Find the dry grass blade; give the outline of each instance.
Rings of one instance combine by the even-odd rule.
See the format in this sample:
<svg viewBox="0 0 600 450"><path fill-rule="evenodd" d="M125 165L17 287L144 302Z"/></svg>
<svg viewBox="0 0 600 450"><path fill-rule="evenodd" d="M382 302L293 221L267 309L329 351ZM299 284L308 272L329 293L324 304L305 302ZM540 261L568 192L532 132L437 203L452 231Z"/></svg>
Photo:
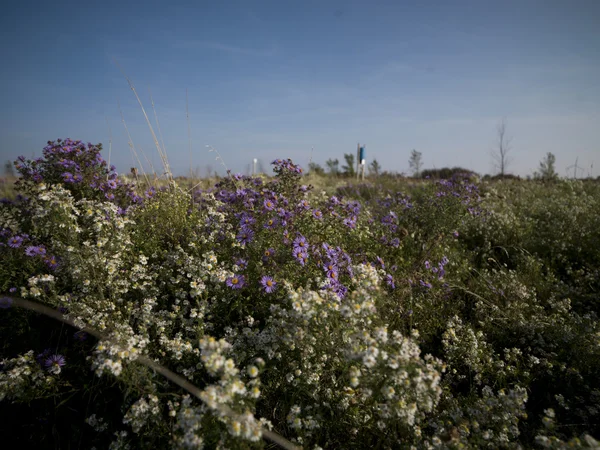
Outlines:
<svg viewBox="0 0 600 450"><path fill-rule="evenodd" d="M144 170L143 165L142 165L136 150L124 118L124 116L120 106L120 102L117 102L121 116L122 122L125 128L128 138L128 143L133 154L137 160L138 164L140 167L142 171L142 173L147 182L148 186L150 186L150 182L147 175Z"/></svg>
<svg viewBox="0 0 600 450"><path fill-rule="evenodd" d="M153 128L143 105L139 96L132 82L115 59L113 58L115 63L127 81L131 90L132 90L144 115L147 124L149 128L154 142L162 161L165 172L169 175L169 180L173 179L166 153L162 151L159 143Z"/></svg>

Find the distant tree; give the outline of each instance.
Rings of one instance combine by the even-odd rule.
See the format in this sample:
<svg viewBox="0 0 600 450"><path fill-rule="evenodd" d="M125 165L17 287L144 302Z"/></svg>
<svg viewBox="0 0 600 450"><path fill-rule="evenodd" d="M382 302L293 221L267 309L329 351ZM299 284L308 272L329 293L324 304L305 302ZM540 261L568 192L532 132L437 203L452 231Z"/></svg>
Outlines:
<svg viewBox="0 0 600 450"><path fill-rule="evenodd" d="M550 180L554 180L558 178L558 175L555 169L556 158L554 154L549 151L544 158L540 163L539 170L535 174L535 179Z"/></svg>
<svg viewBox="0 0 600 450"><path fill-rule="evenodd" d="M14 175L14 167L12 161L8 160L5 163L4 168L4 172L5 176L9 177L13 177Z"/></svg>
<svg viewBox="0 0 600 450"><path fill-rule="evenodd" d="M422 165L422 153L417 151L413 148L409 161L409 166L413 174L413 176L418 177L420 173Z"/></svg>
<svg viewBox="0 0 600 450"><path fill-rule="evenodd" d="M511 144L512 138L507 135L507 131L506 120L503 118L497 127L497 142L496 147L492 152L493 165L495 170L503 177L506 173L507 167L513 161L508 155L511 150Z"/></svg>
<svg viewBox="0 0 600 450"><path fill-rule="evenodd" d="M326 161L326 165L329 171L330 176L331 175L337 175L339 172L339 161L336 157L336 159L331 159L331 158Z"/></svg>
<svg viewBox="0 0 600 450"><path fill-rule="evenodd" d="M312 173L321 176L325 174L325 171L323 167L322 167L318 164L314 162L310 162L308 168L310 173Z"/></svg>
<svg viewBox="0 0 600 450"><path fill-rule="evenodd" d="M374 176L378 176L379 175L381 171L381 167L377 160L375 159L373 159L373 160L369 166L369 174Z"/></svg>
<svg viewBox="0 0 600 450"><path fill-rule="evenodd" d="M345 158L346 165L342 166L342 170L345 175L351 177L355 176L356 175L355 166L355 155L352 153L345 153L344 156L344 160Z"/></svg>

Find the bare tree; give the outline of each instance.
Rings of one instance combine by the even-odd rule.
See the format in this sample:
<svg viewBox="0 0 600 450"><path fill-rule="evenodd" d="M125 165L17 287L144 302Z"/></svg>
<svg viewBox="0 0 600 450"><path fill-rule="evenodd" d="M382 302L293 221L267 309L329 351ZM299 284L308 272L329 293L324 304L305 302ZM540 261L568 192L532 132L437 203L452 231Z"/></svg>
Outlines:
<svg viewBox="0 0 600 450"><path fill-rule="evenodd" d="M511 146L512 138L507 135L507 127L505 118L503 118L497 127L497 141L496 148L492 152L492 156L494 168L503 177L506 173L507 166L513 161L508 155L511 150Z"/></svg>

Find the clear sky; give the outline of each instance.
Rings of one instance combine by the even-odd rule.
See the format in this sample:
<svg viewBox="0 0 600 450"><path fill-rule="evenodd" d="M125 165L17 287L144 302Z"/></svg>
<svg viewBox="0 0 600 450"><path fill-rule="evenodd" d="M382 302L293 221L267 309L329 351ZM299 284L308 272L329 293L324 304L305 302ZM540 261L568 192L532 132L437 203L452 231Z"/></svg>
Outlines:
<svg viewBox="0 0 600 450"><path fill-rule="evenodd" d="M318 164L356 150L357 141L366 144L368 163L375 156L386 170L407 172L411 149L422 151L425 167L461 166L482 173L493 172L490 154L495 144L497 123L504 116L512 143L510 173L532 174L547 151L555 154L560 175L577 159L586 174L600 175L600 0L345 1L117 1L38 2L25 0L3 7L0 23L1 68L0 75L0 150L3 160L40 154L45 141L68 137L104 144L107 158L109 137L112 133L112 160L120 171L128 171L133 161L119 110L119 103L134 143L159 170L160 160L137 102L113 57L132 80L152 120L151 91L169 159L175 174L189 173L190 159L186 113L186 87L189 99L193 166L203 174L220 166L204 145L216 147L230 170L244 172L254 156L266 165L274 158L289 158L306 167L310 157Z"/></svg>

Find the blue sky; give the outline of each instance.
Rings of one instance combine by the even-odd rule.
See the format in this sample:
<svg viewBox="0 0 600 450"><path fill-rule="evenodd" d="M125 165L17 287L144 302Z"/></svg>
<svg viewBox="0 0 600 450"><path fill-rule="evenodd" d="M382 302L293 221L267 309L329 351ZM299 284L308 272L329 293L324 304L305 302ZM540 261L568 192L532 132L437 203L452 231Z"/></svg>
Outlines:
<svg viewBox="0 0 600 450"><path fill-rule="evenodd" d="M386 170L407 172L411 149L422 151L425 167L462 166L485 174L493 171L490 153L495 147L497 122L504 116L512 143L510 173L532 174L547 151L555 154L560 175L576 160L587 171L600 176L600 0L536 1L314 1L132 2L107 0L100 2L15 2L3 10L0 29L3 69L0 74L0 147L2 159L39 155L46 141L64 137L103 143L108 157L108 141L112 134L112 162L123 172L132 167L132 158L119 110L119 103L135 145L159 171L160 160L135 97L112 59L116 59L134 84L152 120L151 91L171 166L175 174L189 173L190 162L202 174L221 167L204 145L216 147L231 170L245 172L251 159L257 156L265 165L274 158L289 158L306 167L311 156L318 164L356 150L357 141L366 144L368 163L375 156ZM186 113L186 87L188 91L192 147L190 159Z"/></svg>

